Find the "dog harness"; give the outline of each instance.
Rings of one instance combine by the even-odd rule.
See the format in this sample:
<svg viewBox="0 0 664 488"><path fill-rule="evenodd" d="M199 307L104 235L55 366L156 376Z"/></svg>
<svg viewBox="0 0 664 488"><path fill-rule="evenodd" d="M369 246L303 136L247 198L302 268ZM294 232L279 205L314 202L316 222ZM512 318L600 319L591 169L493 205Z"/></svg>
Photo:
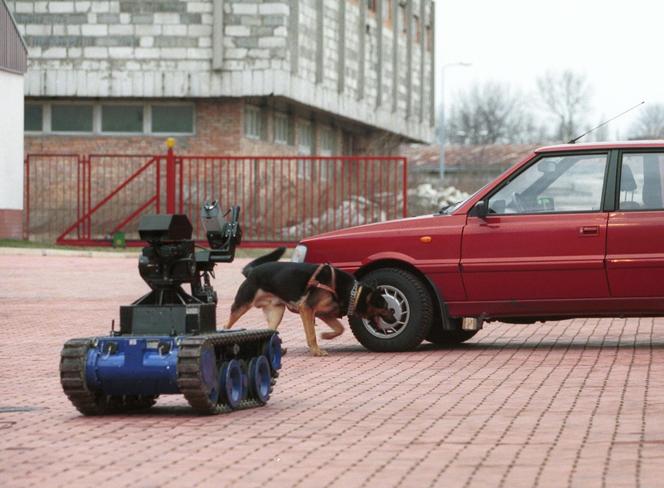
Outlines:
<svg viewBox="0 0 664 488"><path fill-rule="evenodd" d="M333 295L335 299L338 299L336 288L335 271L333 267L327 263L322 263L318 267L307 283L306 289L308 290L312 288L319 288L329 292ZM320 272L325 266L329 266L331 273L331 285L327 285L319 282L316 278Z"/></svg>

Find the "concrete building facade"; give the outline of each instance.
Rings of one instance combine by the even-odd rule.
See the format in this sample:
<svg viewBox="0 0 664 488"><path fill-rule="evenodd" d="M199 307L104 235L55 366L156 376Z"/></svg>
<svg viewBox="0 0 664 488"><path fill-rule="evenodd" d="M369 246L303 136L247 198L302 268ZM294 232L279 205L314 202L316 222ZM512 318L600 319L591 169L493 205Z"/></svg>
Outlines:
<svg viewBox="0 0 664 488"><path fill-rule="evenodd" d="M29 46L30 62L26 80L26 151L115 152L162 151L165 136L177 136L179 150L187 153L248 154L320 154L393 153L401 142L433 141L434 4L433 0L288 0L263 2L256 0L163 0L29 1L7 1Z"/></svg>
<svg viewBox="0 0 664 488"><path fill-rule="evenodd" d="M0 0L0 106L1 110L0 119L0 238L8 238L17 239L22 237L23 181L23 155L24 151L23 128L24 107L23 76L27 67L27 49L21 37L8 8L4 0Z"/></svg>

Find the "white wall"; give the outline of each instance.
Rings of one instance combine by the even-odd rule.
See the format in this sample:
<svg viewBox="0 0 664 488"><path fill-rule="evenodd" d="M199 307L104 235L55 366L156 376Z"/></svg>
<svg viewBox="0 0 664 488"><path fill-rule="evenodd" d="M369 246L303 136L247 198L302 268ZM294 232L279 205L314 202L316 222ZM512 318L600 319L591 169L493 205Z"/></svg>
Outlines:
<svg viewBox="0 0 664 488"><path fill-rule="evenodd" d="M24 114L24 99L23 76L0 70L0 209L23 209L23 188Z"/></svg>

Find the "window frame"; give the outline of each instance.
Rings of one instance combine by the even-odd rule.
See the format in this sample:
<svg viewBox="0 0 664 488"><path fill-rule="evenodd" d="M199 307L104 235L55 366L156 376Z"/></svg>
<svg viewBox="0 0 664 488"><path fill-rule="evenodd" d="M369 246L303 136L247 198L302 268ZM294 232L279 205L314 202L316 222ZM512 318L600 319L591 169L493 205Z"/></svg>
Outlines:
<svg viewBox="0 0 664 488"><path fill-rule="evenodd" d="M69 136L87 136L94 135L98 133L99 124L98 115L99 117L100 107L97 102L79 101L75 100L73 101L57 101L49 103L49 121L48 125L49 129L49 134ZM91 131L69 131L53 130L53 108L58 106L90 106L92 109L91 118L92 116L91 125ZM43 123L44 128L47 125Z"/></svg>
<svg viewBox="0 0 664 488"><path fill-rule="evenodd" d="M133 136L145 134L146 129L151 130L151 117L150 117L148 126L146 127L147 109L148 104L136 102L129 102L125 103L119 102L106 103L102 101L98 102L99 108L99 134L106 136L107 135ZM103 131L103 112L104 106L141 106L143 111L142 116L142 127L140 132L112 131Z"/></svg>
<svg viewBox="0 0 664 488"><path fill-rule="evenodd" d="M162 136L166 135L185 136L196 135L196 104L193 102L188 102L168 101L166 102L147 102L148 109L144 114L144 127L148 130L142 134L145 135L149 135ZM165 106L191 106L192 110L192 132L176 132L170 131L164 132L152 131L153 121L153 112L152 110L154 106L162 107ZM135 135L140 133L131 133Z"/></svg>
<svg viewBox="0 0 664 488"><path fill-rule="evenodd" d="M244 137L249 139L256 140L261 140L263 136L264 129L263 128L264 121L263 120L263 111L260 106L248 103L245 103L244 110L243 129ZM257 134L249 133L247 129L248 127L248 119L251 112L256 116L257 126Z"/></svg>
<svg viewBox="0 0 664 488"><path fill-rule="evenodd" d="M46 105L45 103L26 101L24 104L24 127L25 129L25 107L28 105L39 106L41 110L41 130L30 130L24 129L24 132L29 135L32 134L41 134L45 133L46 119Z"/></svg>
<svg viewBox="0 0 664 488"><path fill-rule="evenodd" d="M296 133L295 142L298 155L297 164L297 169L296 174L299 179L312 179L314 174L313 169L312 158L315 148L315 141L316 133L314 123L312 120L306 119L300 119L295 122ZM309 146L303 146L301 143L301 136L305 128L308 133L309 139ZM305 155L300 151L305 148L309 149Z"/></svg>
<svg viewBox="0 0 664 488"><path fill-rule="evenodd" d="M664 147L655 148L649 147L651 148L624 148L614 150L616 163L615 173L615 181L613 182L611 199L608 203L610 207L609 211L622 213L645 212L664 212L664 208L660 209L648 209L644 208L640 209L620 209L619 205L620 201L620 188L622 173L622 168L625 155L638 154L658 153L664 155Z"/></svg>
<svg viewBox="0 0 664 488"><path fill-rule="evenodd" d="M329 157L333 156L336 151L336 132L335 128L331 125L320 125L319 131L320 133L320 147L318 151L319 155L325 157ZM324 143L329 135L329 141L332 145L328 148L325 148Z"/></svg>
<svg viewBox="0 0 664 488"><path fill-rule="evenodd" d="M288 113L275 111L273 118L274 131L273 138L273 143L281 145L290 145L291 137L291 122L292 118ZM277 138L277 120L282 120L285 122L286 138L282 140Z"/></svg>
<svg viewBox="0 0 664 488"><path fill-rule="evenodd" d="M530 168L545 158L606 155L606 162L603 179L602 193L600 199L600 208L597 210L589 210L583 211L579 210L558 212L559 211L512 213L508 214L504 213L489 213L486 217L499 217L501 218L508 217L558 215L581 214L588 214L605 213L612 210L607 210L606 206L607 200L607 188L615 184L615 157L612 150L604 149L587 151L564 151L546 152L540 153L525 164L514 173L507 177L498 185L480 199L486 201L488 205L492 197ZM472 207L469 211L472 217Z"/></svg>
<svg viewBox="0 0 664 488"><path fill-rule="evenodd" d="M197 130L196 103L192 101L167 101L159 102L124 100L98 100L94 101L74 100L48 100L42 101L27 100L24 104L39 105L42 109L42 131L24 131L26 135L88 136L119 137L133 137L148 136L161 137L165 135L184 136L194 136ZM102 130L102 113L104 105L143 106L143 126L141 132L110 132ZM52 107L59 105L92 105L93 110L92 131L57 131L52 129ZM184 106L191 107L192 117L192 132L152 132L152 109L156 106Z"/></svg>

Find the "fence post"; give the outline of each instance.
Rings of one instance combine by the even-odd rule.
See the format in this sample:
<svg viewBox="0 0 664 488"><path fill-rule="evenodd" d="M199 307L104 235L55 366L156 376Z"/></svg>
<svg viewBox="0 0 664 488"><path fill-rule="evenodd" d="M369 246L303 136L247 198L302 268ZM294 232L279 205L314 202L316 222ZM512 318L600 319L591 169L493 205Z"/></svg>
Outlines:
<svg viewBox="0 0 664 488"><path fill-rule="evenodd" d="M408 217L408 169L407 164L408 166L408 159L403 157L403 216L404 218Z"/></svg>
<svg viewBox="0 0 664 488"><path fill-rule="evenodd" d="M24 205L23 232L23 236L24 240L29 240L30 214L30 166L29 162L30 158L28 153L25 158L24 163Z"/></svg>
<svg viewBox="0 0 664 488"><path fill-rule="evenodd" d="M166 144L168 149L167 154L166 177L166 210L168 214L175 214L176 190L176 175L175 158L173 148L175 145L175 139L171 138L167 138Z"/></svg>

